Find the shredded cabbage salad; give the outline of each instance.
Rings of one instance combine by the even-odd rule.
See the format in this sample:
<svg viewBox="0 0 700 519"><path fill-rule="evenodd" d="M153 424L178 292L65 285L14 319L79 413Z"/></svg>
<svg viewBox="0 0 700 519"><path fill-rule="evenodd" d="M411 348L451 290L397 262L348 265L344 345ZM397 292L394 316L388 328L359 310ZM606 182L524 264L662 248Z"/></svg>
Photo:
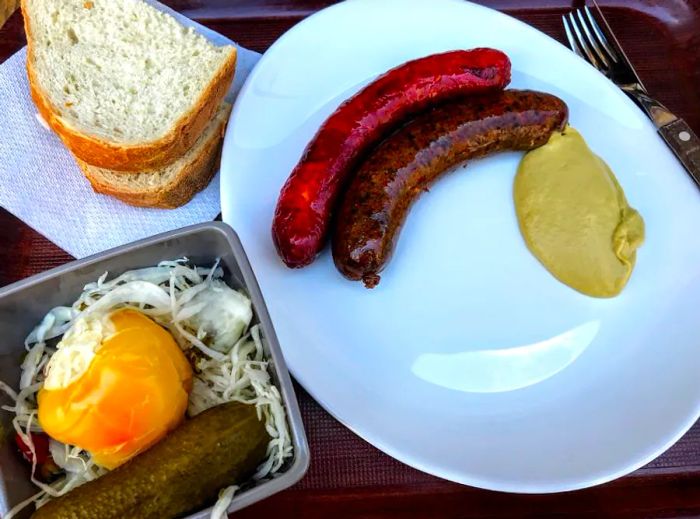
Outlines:
<svg viewBox="0 0 700 519"><path fill-rule="evenodd" d="M185 353L196 352L193 368L194 376L187 414L192 417L214 406L233 401L254 405L270 436L266 456L253 477L256 482L273 476L293 454L291 440L281 396L270 375L259 325L250 326L250 301L245 295L227 288L222 281L223 271L217 263L211 268L192 267L186 257L178 260L162 262L155 267L132 270L110 280L105 272L97 281L88 284L76 302L70 307L58 307L51 310L25 340L26 355L21 366L21 375L18 393L0 380L0 389L10 396L15 404L2 406L4 410L14 413L12 421L13 429L32 453L32 482L40 489L36 494L13 508L4 518L10 519L26 506L35 503L38 508L48 501L104 474L108 471L94 464L87 451L49 439L49 450L55 464L66 474L49 484L35 478L37 459L31 433L42 433L37 418L37 394L43 383L47 364L56 350L52 345L78 321L92 315L109 312L118 308L131 307L147 315L168 330ZM223 519L238 487L233 485L222 490L212 512L212 518ZM221 333L211 327L212 320L226 324ZM230 304L216 303L228 299ZM221 347L227 339L231 344Z"/></svg>

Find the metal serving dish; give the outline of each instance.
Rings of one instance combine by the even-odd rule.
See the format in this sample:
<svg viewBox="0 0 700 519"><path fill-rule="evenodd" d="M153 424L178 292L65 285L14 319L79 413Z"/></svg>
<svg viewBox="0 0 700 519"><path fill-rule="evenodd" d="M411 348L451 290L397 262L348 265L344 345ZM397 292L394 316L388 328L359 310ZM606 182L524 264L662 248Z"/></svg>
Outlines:
<svg viewBox="0 0 700 519"><path fill-rule="evenodd" d="M302 478L308 468L309 458L308 446L295 394L283 356L258 285L238 237L228 225L217 222L209 222L162 234L107 251L39 274L0 289L0 379L16 389L19 382L20 364L25 351L23 345L26 336L52 307L73 304L82 291L84 285L95 280L107 270L113 277L131 269L153 266L162 261L186 256L196 265L209 266L219 257L224 271L224 280L234 288L243 288L251 298L254 310L253 322L258 322L262 325L267 356L271 359L272 375L283 399L287 414L294 451L293 457L275 478L244 490L233 499L228 512L233 512L287 488ZM0 516L37 491L29 479L29 469L18 453L14 444L10 413L0 410ZM188 516L193 519L208 517L210 508ZM28 517L35 507L31 506L19 517ZM1 404L10 402L2 395L0 399Z"/></svg>

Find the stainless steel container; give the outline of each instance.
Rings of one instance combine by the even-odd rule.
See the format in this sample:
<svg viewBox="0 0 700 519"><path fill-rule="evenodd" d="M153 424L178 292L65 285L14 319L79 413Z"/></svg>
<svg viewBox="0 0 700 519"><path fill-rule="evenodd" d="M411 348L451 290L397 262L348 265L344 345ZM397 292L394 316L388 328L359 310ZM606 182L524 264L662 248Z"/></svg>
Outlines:
<svg viewBox="0 0 700 519"><path fill-rule="evenodd" d="M210 222L162 234L101 253L45 272L0 289L0 379L16 389L19 382L21 360L25 352L23 344L25 337L50 309L56 306L70 306L79 296L85 284L94 281L107 270L112 277L131 269L153 266L161 261L187 257L196 265L209 266L219 257L225 272L224 279L232 288L243 288L250 296L254 310L254 322L261 323L274 380L281 394L286 409L295 455L275 478L258 484L236 495L229 509L233 512L289 487L303 477L309 465L309 452L301 417L291 381L281 350L256 280L240 241L231 228L224 223ZM10 412L0 411L0 517L16 504L38 491L29 481L29 467L21 460L14 443ZM208 518L210 508L193 514L190 518ZM31 506L19 517L28 517L35 507ZM0 396L0 403L10 403L4 396Z"/></svg>

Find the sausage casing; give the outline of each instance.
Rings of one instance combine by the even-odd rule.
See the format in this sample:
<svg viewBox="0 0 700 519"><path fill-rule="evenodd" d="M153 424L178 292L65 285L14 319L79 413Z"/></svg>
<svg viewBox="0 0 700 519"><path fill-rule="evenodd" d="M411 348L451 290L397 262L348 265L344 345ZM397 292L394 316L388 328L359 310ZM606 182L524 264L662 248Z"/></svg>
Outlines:
<svg viewBox="0 0 700 519"><path fill-rule="evenodd" d="M339 196L358 161L367 151L407 118L427 108L436 102L459 96L504 89L510 80L510 61L504 53L495 49L481 48L453 51L429 56L408 62L385 73L344 103L325 121L307 147L301 159L282 188L275 211L272 227L272 237L280 257L288 267L302 267L312 262L325 244Z"/></svg>
<svg viewBox="0 0 700 519"><path fill-rule="evenodd" d="M383 141L363 162L344 196L336 219L333 240L333 256L336 267L346 277L353 280L362 280L369 289L379 283L379 273L390 259L398 234L413 201L447 170L458 163L505 150L530 150L545 144L553 132L564 128L568 118L568 110L565 103L553 95L532 91L507 90L499 93L466 98L441 105L417 117Z"/></svg>

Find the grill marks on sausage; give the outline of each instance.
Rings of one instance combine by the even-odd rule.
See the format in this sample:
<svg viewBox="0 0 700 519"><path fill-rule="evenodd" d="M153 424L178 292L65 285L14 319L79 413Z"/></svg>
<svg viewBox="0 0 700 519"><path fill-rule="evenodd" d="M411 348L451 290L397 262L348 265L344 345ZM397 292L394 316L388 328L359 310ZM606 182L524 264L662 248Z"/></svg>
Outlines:
<svg viewBox="0 0 700 519"><path fill-rule="evenodd" d="M373 151L362 164L344 196L337 218L333 240L333 258L338 270L349 279L362 280L369 289L379 283L379 273L390 259L401 227L413 201L447 170L458 163L505 150L530 150L546 143L553 131L562 130L567 121L568 111L564 102L552 95L531 91L510 90L495 94L471 97L441 105L418 117L390 136Z"/></svg>

